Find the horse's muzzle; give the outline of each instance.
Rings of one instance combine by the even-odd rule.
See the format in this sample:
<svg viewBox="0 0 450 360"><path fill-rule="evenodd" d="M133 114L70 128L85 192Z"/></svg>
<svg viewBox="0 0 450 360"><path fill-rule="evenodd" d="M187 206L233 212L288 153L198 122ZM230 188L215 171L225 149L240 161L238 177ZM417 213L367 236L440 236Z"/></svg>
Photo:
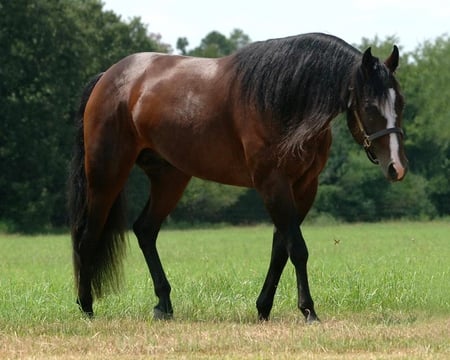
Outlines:
<svg viewBox="0 0 450 360"><path fill-rule="evenodd" d="M400 181L405 177L407 170L407 168L402 165L397 163L391 162L388 166L387 176L389 180L394 182L396 181Z"/></svg>

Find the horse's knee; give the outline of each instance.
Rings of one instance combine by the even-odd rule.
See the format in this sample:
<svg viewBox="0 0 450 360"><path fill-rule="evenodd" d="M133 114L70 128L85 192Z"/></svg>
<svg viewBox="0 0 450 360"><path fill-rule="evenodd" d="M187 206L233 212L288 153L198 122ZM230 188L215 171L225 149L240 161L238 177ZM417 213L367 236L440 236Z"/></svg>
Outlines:
<svg viewBox="0 0 450 360"><path fill-rule="evenodd" d="M301 264L306 264L308 260L309 256L308 248L304 245L298 245L294 244L294 245L288 247L288 250L291 261L294 265Z"/></svg>

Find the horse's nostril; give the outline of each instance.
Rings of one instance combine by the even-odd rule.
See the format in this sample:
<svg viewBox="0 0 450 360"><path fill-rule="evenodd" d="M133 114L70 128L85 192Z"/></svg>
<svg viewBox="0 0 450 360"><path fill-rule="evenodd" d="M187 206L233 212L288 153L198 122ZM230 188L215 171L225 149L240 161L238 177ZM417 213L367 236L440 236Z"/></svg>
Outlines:
<svg viewBox="0 0 450 360"><path fill-rule="evenodd" d="M388 167L388 174L390 179L395 181L396 180L397 180L398 175L393 163L390 163Z"/></svg>

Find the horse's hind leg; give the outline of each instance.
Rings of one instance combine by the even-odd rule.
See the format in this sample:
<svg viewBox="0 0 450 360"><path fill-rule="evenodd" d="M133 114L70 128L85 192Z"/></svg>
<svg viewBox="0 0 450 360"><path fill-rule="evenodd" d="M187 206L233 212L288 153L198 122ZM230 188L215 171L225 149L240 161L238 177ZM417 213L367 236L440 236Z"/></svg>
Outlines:
<svg viewBox="0 0 450 360"><path fill-rule="evenodd" d="M85 179L84 190L86 197L83 208L80 213L84 220L73 240L73 245L75 276L78 293L78 302L83 312L90 316L93 315L92 303L94 297L100 298L108 288L116 289L120 283L120 279L122 271L122 256L125 248L124 233L126 229L125 217L125 208L122 203L123 198L121 194L137 156L137 151L131 146L114 146L113 136L106 132L103 136L97 136L96 144L87 144L84 168L85 172ZM126 139L132 144L131 139L122 137L124 144Z"/></svg>
<svg viewBox="0 0 450 360"><path fill-rule="evenodd" d="M87 214L86 226L78 242L77 246L74 246L74 259L76 271L77 302L83 312L90 317L94 316L93 309L93 280L96 271L95 260L96 254L100 240L102 231L110 208L110 204L105 202L94 196L90 201L91 207Z"/></svg>
<svg viewBox="0 0 450 360"><path fill-rule="evenodd" d="M153 164L148 162L141 165L150 179L151 183L151 187L150 198L140 216L134 224L133 228L143 253L153 281L155 293L159 300L154 309L154 317L157 319L170 319L173 315L173 310L170 298L171 288L162 266L156 246L157 237L162 223L165 219L175 207L182 195L191 177L186 175L170 165L160 160L154 160Z"/></svg>
<svg viewBox="0 0 450 360"><path fill-rule="evenodd" d="M130 161L122 169L122 173L115 177L105 177L110 183L104 183L100 186L90 186L88 190L88 202L85 228L74 251L75 266L78 271L77 285L78 291L77 301L82 311L89 316L93 316L93 309L92 305L94 296L98 298L104 294L106 288L118 288L121 272L121 262L125 244L124 234L125 230L125 208L122 203L122 197L121 193L134 161Z"/></svg>

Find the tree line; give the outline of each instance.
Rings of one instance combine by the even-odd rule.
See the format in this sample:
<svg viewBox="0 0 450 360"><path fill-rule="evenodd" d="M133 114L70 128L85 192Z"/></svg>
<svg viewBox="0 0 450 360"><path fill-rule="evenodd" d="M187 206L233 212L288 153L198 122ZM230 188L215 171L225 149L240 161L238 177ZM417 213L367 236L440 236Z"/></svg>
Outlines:
<svg viewBox="0 0 450 360"><path fill-rule="evenodd" d="M32 232L64 228L66 221L66 181L74 134L73 117L77 108L82 88L89 78L131 53L142 51L174 52L170 46L161 42L161 36L150 31L140 18L125 20L113 12L104 10L100 0L0 0L0 150L0 228L9 231ZM446 34L420 45L412 52L403 53L397 76L402 86L406 100L404 127L407 135L405 145L410 164L410 172L401 184L388 184L379 170L368 162L364 154L351 138L343 116L333 121L334 136L331 156L320 178L321 184L310 218L327 217L347 221L373 221L392 218L429 218L450 215L450 125L450 40ZM231 187L193 179L169 221L186 224L223 222L240 224L264 221L267 217L260 199L254 190ZM227 36L214 30L207 34L198 46L190 49L188 39L180 37L177 43L177 51L183 55L211 57L225 56L252 41L242 30L237 29ZM130 220L136 219L148 194L147 178L134 169L128 185ZM372 46L373 53L383 57L389 54L394 43L401 45L395 37L362 39L358 47L362 49Z"/></svg>

